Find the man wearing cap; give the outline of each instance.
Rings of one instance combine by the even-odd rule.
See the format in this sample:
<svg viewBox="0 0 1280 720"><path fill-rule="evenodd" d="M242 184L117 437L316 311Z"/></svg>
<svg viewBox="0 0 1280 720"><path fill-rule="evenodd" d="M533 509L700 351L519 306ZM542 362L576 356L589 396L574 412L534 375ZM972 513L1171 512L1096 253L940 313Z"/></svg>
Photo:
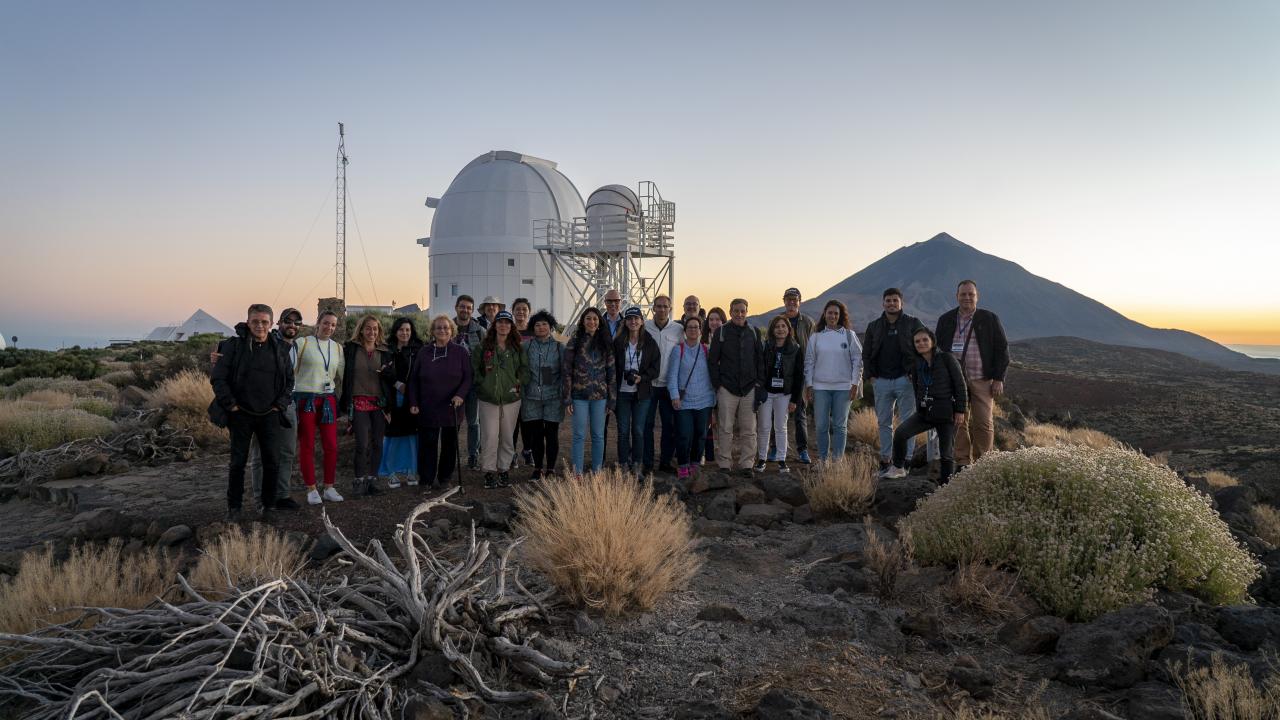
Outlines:
<svg viewBox="0 0 1280 720"><path fill-rule="evenodd" d="M279 445L279 471L275 493L277 510L298 510L301 506L290 497L291 489L290 482L297 451L297 433L287 432L282 435ZM288 346L290 367L297 367L297 349L295 341L303 324L303 315L295 308L286 308L282 313L275 329L271 331L272 337ZM255 435L251 440L247 471L251 475L252 495L258 499L261 495L263 468L260 446ZM291 397L283 413L292 427L297 427L296 407ZM211 364L216 365L221 355L221 343L210 355Z"/></svg>
<svg viewBox="0 0 1280 720"><path fill-rule="evenodd" d="M621 311L622 296L617 289L609 289L604 296L604 329L608 331L608 336L611 341L616 338L623 325L623 317Z"/></svg>
<svg viewBox="0 0 1280 720"><path fill-rule="evenodd" d="M802 349L807 347L807 342L815 327L815 321L799 311L802 298L799 288L791 287L786 290L783 296L784 310L783 314L791 324L793 337ZM811 460L808 450L807 417L807 407L802 394L796 405L796 409L792 416L795 428L793 435L799 462L810 465ZM771 436L768 458L771 463L777 461L775 440Z"/></svg>
<svg viewBox="0 0 1280 720"><path fill-rule="evenodd" d="M453 342L461 345L471 352L478 351L485 333L485 327L473 315L474 301L471 296L464 294L458 296L455 305L456 316L454 322L456 330ZM467 424L468 467L473 470L479 467L480 439L480 430L478 410L478 401L475 389L473 385L465 400L465 413Z"/></svg>
<svg viewBox="0 0 1280 720"><path fill-rule="evenodd" d="M505 309L505 305L500 298L491 295L485 297L482 301L479 308L481 315L479 319L482 326L486 329L491 326L498 312Z"/></svg>

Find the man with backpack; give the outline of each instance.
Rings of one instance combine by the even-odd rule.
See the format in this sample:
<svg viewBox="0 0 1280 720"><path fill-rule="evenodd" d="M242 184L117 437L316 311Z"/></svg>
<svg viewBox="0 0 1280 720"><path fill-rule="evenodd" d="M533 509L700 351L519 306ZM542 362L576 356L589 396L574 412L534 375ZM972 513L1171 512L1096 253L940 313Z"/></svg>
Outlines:
<svg viewBox="0 0 1280 720"><path fill-rule="evenodd" d="M759 383L759 370L757 362L761 346L759 333L747 323L748 305L746 299L736 298L730 304L730 322L723 325L712 335L708 356L708 367L712 385L716 390L718 421L716 449L718 466L726 472L736 466L744 477L752 477L756 447L755 393Z"/></svg>

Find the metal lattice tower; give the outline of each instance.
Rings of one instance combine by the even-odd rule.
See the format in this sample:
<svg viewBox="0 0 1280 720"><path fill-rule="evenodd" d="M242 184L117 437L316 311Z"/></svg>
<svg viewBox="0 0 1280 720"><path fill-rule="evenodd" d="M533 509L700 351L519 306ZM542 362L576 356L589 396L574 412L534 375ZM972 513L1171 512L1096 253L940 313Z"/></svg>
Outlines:
<svg viewBox="0 0 1280 720"><path fill-rule="evenodd" d="M657 295L674 293L674 240L675 202L663 200L654 182L642 181L634 194L639 206L616 214L558 220L537 220L534 224L534 246L552 279L551 289L553 307L558 294L567 291L573 303L569 323L588 307L599 307L607 289L616 288L623 296L624 307L635 305L648 312Z"/></svg>
<svg viewBox="0 0 1280 720"><path fill-rule="evenodd" d="M346 167L348 163L348 158L345 152L345 136L344 125L340 121L338 125L339 131L339 141L336 158L336 228L335 297L340 298L345 304L346 246L346 202L347 198L346 181Z"/></svg>

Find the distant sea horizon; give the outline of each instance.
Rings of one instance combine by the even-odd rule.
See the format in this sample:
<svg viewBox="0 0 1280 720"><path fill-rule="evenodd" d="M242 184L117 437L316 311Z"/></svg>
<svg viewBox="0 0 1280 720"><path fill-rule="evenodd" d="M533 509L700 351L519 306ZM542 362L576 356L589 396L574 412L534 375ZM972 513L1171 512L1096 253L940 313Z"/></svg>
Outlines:
<svg viewBox="0 0 1280 720"><path fill-rule="evenodd" d="M1280 345L1233 344L1225 344L1226 347L1254 358L1263 358L1280 359Z"/></svg>

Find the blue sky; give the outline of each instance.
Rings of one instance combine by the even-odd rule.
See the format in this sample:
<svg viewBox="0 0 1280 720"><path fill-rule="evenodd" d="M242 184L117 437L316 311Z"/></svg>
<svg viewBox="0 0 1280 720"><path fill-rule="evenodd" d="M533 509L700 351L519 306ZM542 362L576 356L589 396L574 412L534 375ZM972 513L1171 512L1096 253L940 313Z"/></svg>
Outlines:
<svg viewBox="0 0 1280 720"><path fill-rule="evenodd" d="M722 302L744 289L754 305L771 305L789 284L815 294L893 250L943 231L1085 293L1147 324L1188 328L1228 342L1280 342L1280 294L1274 290L1280 244L1280 5L1272 2L892 3L133 3L9 2L0 25L0 121L8 170L1 174L0 332L45 344L139 334L202 307L230 323L255 299L314 308L314 297L331 292L333 151L338 120L347 123L352 206L350 301L416 303L426 289L426 251L413 243L430 225L423 197L441 194L464 163L490 149L511 149L555 160L585 195L601 184L651 179L679 205L677 290Z"/></svg>

